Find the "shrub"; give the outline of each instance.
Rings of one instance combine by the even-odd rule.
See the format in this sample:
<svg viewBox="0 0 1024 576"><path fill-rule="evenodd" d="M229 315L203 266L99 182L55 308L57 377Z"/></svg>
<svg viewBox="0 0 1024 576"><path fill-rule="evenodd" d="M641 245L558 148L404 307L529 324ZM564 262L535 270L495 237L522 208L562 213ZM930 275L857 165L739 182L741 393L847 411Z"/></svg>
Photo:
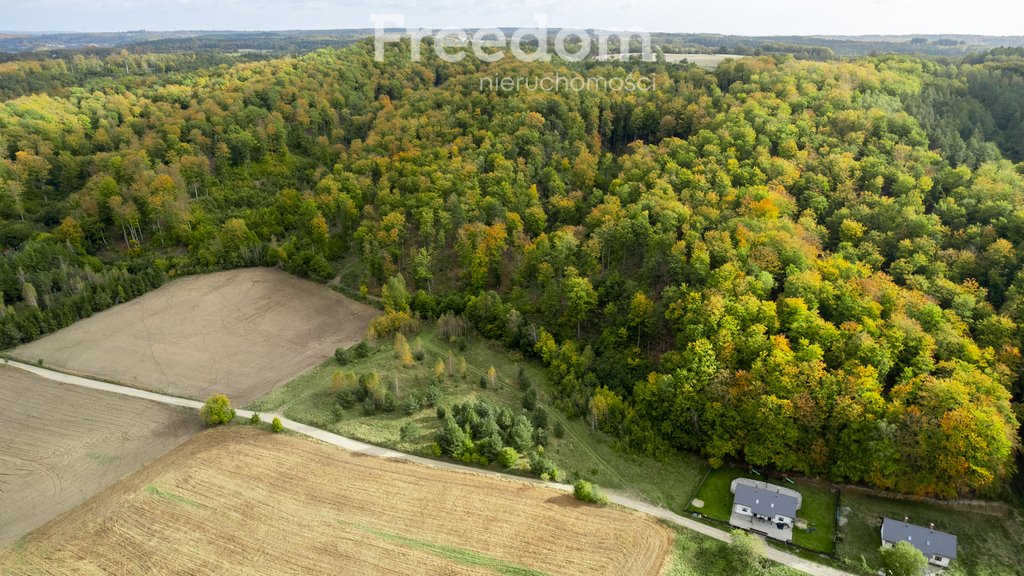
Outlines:
<svg viewBox="0 0 1024 576"><path fill-rule="evenodd" d="M421 361L425 358L425 353L423 343L421 339L418 336L414 341L412 346L412 350L413 356L416 361Z"/></svg>
<svg viewBox="0 0 1024 576"><path fill-rule="evenodd" d="M555 437L560 439L564 437L565 432L563 423L560 421L556 421L553 428L553 432Z"/></svg>
<svg viewBox="0 0 1024 576"><path fill-rule="evenodd" d="M337 405L344 409L351 409L359 400L358 395L359 389L357 388L350 388L346 389L342 389L336 397Z"/></svg>
<svg viewBox="0 0 1024 576"><path fill-rule="evenodd" d="M537 405L537 393L535 389L531 387L524 394L521 401L523 408L529 411L533 411Z"/></svg>
<svg viewBox="0 0 1024 576"><path fill-rule="evenodd" d="M354 354L349 350L347 349L337 348L334 355L336 361L339 365L344 366L350 363L353 359Z"/></svg>
<svg viewBox="0 0 1024 576"><path fill-rule="evenodd" d="M497 373L495 368L492 366L488 368L486 375L487 380L487 384L492 387L495 387L497 383Z"/></svg>
<svg viewBox="0 0 1024 576"><path fill-rule="evenodd" d="M518 463L519 455L515 449L511 447L503 447L498 453L496 460L501 467L505 469L511 469Z"/></svg>
<svg viewBox="0 0 1024 576"><path fill-rule="evenodd" d="M576 481L573 486L574 488L573 492L575 498L582 501L605 506L608 502L607 497L599 492L597 488L590 482L582 479Z"/></svg>
<svg viewBox="0 0 1024 576"><path fill-rule="evenodd" d="M382 338L394 333L410 333L416 331L419 327L419 321L412 317L409 312L390 312L378 317L374 318L371 322L367 332L370 339Z"/></svg>
<svg viewBox="0 0 1024 576"><path fill-rule="evenodd" d="M231 407L229 398L223 394L217 394L207 399L200 412L205 421L209 425L214 426L229 423L235 418L235 410Z"/></svg>
<svg viewBox="0 0 1024 576"><path fill-rule="evenodd" d="M526 373L525 368L521 365L519 365L517 373L517 382L521 389L525 391L531 388L531 383Z"/></svg>
<svg viewBox="0 0 1024 576"><path fill-rule="evenodd" d="M440 401L441 397L441 390L436 386L432 385L427 388L424 394L423 399L423 403L427 406L434 406Z"/></svg>
<svg viewBox="0 0 1024 576"><path fill-rule="evenodd" d="M343 389L346 385L354 382L358 382L358 378L354 373L349 371L335 370L332 375L331 380L331 390L336 393Z"/></svg>
<svg viewBox="0 0 1024 576"><path fill-rule="evenodd" d="M436 413L438 419L445 419L447 415L447 411L445 407L443 406L437 406Z"/></svg>
<svg viewBox="0 0 1024 576"><path fill-rule="evenodd" d="M272 428L273 432L278 433L282 432L284 428L280 418L275 417L272 422Z"/></svg>
<svg viewBox="0 0 1024 576"><path fill-rule="evenodd" d="M400 429L400 437L402 441L409 441L420 435L420 431L418 427L415 423L411 422L406 422Z"/></svg>
<svg viewBox="0 0 1024 576"><path fill-rule="evenodd" d="M542 407L538 407L533 411L532 418L532 422L535 427L545 429L548 427L548 414L546 410Z"/></svg>
<svg viewBox="0 0 1024 576"><path fill-rule="evenodd" d="M460 378L465 379L467 375L467 364L466 360L464 356L460 355L456 361L456 373Z"/></svg>
<svg viewBox="0 0 1024 576"><path fill-rule="evenodd" d="M365 358L369 356L370 352L370 346L367 341L363 340L358 343L351 349L354 354L355 358Z"/></svg>
<svg viewBox="0 0 1024 576"><path fill-rule="evenodd" d="M258 412L254 412L250 417L249 422L250 424L257 425L261 423L261 417L259 413Z"/></svg>
<svg viewBox="0 0 1024 576"><path fill-rule="evenodd" d="M488 378L484 375L482 375L479 380L479 385L481 389L486 389L488 386Z"/></svg>
<svg viewBox="0 0 1024 576"><path fill-rule="evenodd" d="M536 428L534 431L534 443L539 446L547 446L549 438L548 437L547 430L544 428Z"/></svg>
<svg viewBox="0 0 1024 576"><path fill-rule="evenodd" d="M529 465L530 471L538 476L546 475L548 479L557 480L560 475L559 471L553 461L543 454L543 449L531 452L529 456Z"/></svg>
<svg viewBox="0 0 1024 576"><path fill-rule="evenodd" d="M403 410L407 415L411 415L415 413L420 410L421 406L421 402L420 398L416 395L410 395L406 400L403 405Z"/></svg>

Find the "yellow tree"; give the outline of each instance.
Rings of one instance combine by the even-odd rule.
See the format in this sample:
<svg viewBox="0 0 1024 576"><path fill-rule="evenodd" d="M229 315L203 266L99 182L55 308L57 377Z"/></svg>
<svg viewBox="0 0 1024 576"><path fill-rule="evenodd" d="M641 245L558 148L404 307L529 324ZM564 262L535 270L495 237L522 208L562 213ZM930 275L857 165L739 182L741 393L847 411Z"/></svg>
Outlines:
<svg viewBox="0 0 1024 576"><path fill-rule="evenodd" d="M411 349L406 338L401 332L396 332L393 343L395 358L399 360L403 367L411 367L415 363Z"/></svg>

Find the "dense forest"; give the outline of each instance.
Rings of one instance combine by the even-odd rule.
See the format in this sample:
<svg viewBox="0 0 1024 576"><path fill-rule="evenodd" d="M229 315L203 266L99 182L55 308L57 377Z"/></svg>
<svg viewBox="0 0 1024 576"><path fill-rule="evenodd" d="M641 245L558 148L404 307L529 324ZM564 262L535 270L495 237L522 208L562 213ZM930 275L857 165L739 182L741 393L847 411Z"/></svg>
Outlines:
<svg viewBox="0 0 1024 576"><path fill-rule="evenodd" d="M0 347L14 346L150 289L177 275L252 265L275 266L325 282L344 266L343 285L382 296L389 312L372 327L377 338L401 329L415 317L471 322L481 333L543 359L563 409L618 437L623 450L656 455L678 450L702 453L714 466L729 460L909 493L944 497L999 493L1014 472L1024 378L1024 178L1020 164L1024 55L1006 50L951 64L897 55L815 63L781 55L726 61L714 71L666 63L442 62L424 48L425 60L412 63L406 46L392 45L385 62L374 62L371 42L299 56L196 68L163 55L134 82L131 69L87 79L59 69L38 88L36 74L0 73L0 120ZM481 78L555 75L654 76L656 91L481 91ZM170 58L171 70L160 74L159 59Z"/></svg>

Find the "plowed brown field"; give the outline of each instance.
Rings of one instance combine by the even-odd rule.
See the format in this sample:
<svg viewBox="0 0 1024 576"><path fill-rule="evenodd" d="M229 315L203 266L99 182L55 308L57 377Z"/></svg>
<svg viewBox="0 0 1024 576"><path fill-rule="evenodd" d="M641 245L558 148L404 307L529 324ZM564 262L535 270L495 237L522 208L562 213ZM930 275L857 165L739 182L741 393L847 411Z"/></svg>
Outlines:
<svg viewBox="0 0 1024 576"><path fill-rule="evenodd" d="M328 358L337 347L350 345L362 339L369 321L378 313L375 309L347 298L327 288L274 269L259 268L238 270L181 278L136 299L85 319L57 332L15 349L13 355L30 363L43 358L46 365L90 376L96 376L131 386L201 400L216 392L226 393L237 404L248 403Z"/></svg>
<svg viewBox="0 0 1024 576"><path fill-rule="evenodd" d="M581 504L569 495L536 485L357 455L300 436L265 433L245 426L207 431L25 539L18 547L0 550L0 571L6 574L101 573L138 574L347 574L363 576L394 574L631 575L658 575L672 542L672 531L643 515L614 507L602 508Z"/></svg>
<svg viewBox="0 0 1024 576"><path fill-rule="evenodd" d="M200 420L193 411L70 385L61 384L0 364L0 406L4 411L0 432L0 544L24 534L88 499L146 463L168 452L201 429Z"/></svg>

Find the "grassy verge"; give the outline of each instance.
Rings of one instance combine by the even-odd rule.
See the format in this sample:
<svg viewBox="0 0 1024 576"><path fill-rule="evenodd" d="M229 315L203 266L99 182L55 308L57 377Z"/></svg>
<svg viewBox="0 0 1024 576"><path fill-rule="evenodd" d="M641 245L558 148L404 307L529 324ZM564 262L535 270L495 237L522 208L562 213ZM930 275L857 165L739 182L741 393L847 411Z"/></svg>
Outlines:
<svg viewBox="0 0 1024 576"><path fill-rule="evenodd" d="M808 529L794 528L793 535L794 543L819 552L831 553L836 527L835 495L830 489L802 480L794 484L782 483L751 474L742 469L733 467L725 467L710 472L700 488L697 498L703 501L703 507L698 508L689 503L688 511L699 512L707 516L728 523L731 513L733 495L730 490L732 481L737 478L746 477L775 484L798 491L802 497L801 507L797 512L798 520L805 520L808 524Z"/></svg>
<svg viewBox="0 0 1024 576"><path fill-rule="evenodd" d="M841 509L844 521L840 531L841 539L837 547L838 554L852 568L866 566L875 567L880 565L879 555L881 518L888 517L900 520L907 517L911 523L925 526L934 523L936 529L958 535L958 557L952 566L967 574L1024 576L1024 563L1021 559L1021 547L1024 543L1024 528L1018 515L1010 511L1006 514L971 512L960 510L934 503L926 503L892 499L852 490L845 490L842 496Z"/></svg>
<svg viewBox="0 0 1024 576"><path fill-rule="evenodd" d="M246 408L264 412L275 410L294 420L367 442L412 453L429 454L440 423L433 408L426 408L407 413L404 407L405 398L423 394L435 381L434 368L437 361L462 356L466 361L466 377L445 376L440 380L441 406L481 399L493 405L521 410L524 387L519 384L519 370L538 393L537 402L548 414L549 443L546 452L565 474L568 482L582 477L599 484L601 488L626 492L663 505L677 512L682 512L706 470L704 462L696 456L682 455L663 460L626 455L614 449L613 439L601 433L593 433L583 421L569 419L551 405L544 368L493 342L481 339L471 339L462 349L442 339L431 326L408 338L414 347L417 337L422 344L424 356L411 367L403 367L394 356L390 342L380 344L368 357L356 360L343 367L332 359L274 391ZM339 370L361 373L376 371L391 390L397 389L395 411L366 415L359 404L346 410L338 407L332 387L332 376ZM493 365L497 373L497 385L480 388L480 380ZM409 423L413 424L414 434L409 434Z"/></svg>
<svg viewBox="0 0 1024 576"><path fill-rule="evenodd" d="M676 533L675 542L670 562L663 576L737 576L746 572L741 568L731 564L726 553L727 544L687 530L672 526ZM763 576L797 576L803 574L785 566L768 561L762 561L762 570L757 573Z"/></svg>

